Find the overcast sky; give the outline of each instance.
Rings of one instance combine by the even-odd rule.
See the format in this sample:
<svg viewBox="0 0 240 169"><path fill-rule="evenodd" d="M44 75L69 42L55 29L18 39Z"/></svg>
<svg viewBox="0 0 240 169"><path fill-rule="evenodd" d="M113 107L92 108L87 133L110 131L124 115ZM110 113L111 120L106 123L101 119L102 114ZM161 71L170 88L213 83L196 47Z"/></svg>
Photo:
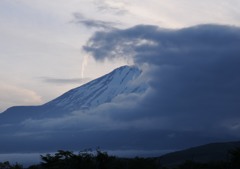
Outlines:
<svg viewBox="0 0 240 169"><path fill-rule="evenodd" d="M114 60L108 61L109 57L104 61L96 61L92 58L91 53L85 53L81 48L87 44L88 39L93 36L95 31L107 31L115 29L126 29L136 25L154 25L165 28L180 28L209 23L216 24L225 24L233 26L240 26L240 0L204 0L200 1L190 0L129 0L33 0L0 0L0 75L1 79L0 84L0 112L13 105L26 105L41 104L50 100L72 88L80 85L88 81L104 74L119 66L126 64L131 64L131 61L122 59L118 57Z"/></svg>

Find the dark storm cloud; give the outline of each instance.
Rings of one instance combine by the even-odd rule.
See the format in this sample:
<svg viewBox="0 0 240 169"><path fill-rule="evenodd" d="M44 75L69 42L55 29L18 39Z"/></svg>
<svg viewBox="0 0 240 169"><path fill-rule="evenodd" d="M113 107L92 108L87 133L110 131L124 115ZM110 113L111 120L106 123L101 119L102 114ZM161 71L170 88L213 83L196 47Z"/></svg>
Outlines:
<svg viewBox="0 0 240 169"><path fill-rule="evenodd" d="M88 19L84 17L81 13L75 13L73 14L75 19L74 23L81 24L89 28L94 28L107 30L114 29L118 24L114 22L102 21L103 20Z"/></svg>
<svg viewBox="0 0 240 169"><path fill-rule="evenodd" d="M240 119L240 104L240 79L239 75L240 69L240 28L227 26L213 25L203 25L175 30L162 29L155 26L141 25L124 30L114 30L111 32L98 32L89 40L88 44L84 47L85 51L89 52L98 60L102 60L106 58L123 57L132 57L136 65L142 65L147 63L149 67L147 75L150 79L149 84L152 89L135 109L131 110L120 109L118 113L109 113L109 115L116 119L122 118L126 120L137 118L152 118L167 119L172 128L199 129L205 129L211 127L212 130L218 129L224 126L230 130L230 121L234 119ZM240 131L238 127L235 131Z"/></svg>

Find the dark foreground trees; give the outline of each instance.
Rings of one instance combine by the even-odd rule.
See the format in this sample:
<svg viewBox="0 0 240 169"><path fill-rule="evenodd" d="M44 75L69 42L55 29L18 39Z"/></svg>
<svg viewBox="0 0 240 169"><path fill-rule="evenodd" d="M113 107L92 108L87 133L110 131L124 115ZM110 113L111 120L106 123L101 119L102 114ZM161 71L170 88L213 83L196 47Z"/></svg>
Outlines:
<svg viewBox="0 0 240 169"><path fill-rule="evenodd" d="M114 156L110 156L105 152L98 150L94 152L92 151L85 151L81 152L77 155L69 151L63 151L61 150L59 151L53 155L48 154L44 156L41 156L42 162L40 166L38 166L39 168L46 169L126 169L157 169L158 167L157 163L155 163L155 159L151 159L139 158L130 159L122 158L117 158Z"/></svg>
<svg viewBox="0 0 240 169"><path fill-rule="evenodd" d="M23 168L22 165L17 164L17 163L13 165L12 165L7 161L3 162L0 162L0 169L22 169Z"/></svg>
<svg viewBox="0 0 240 169"><path fill-rule="evenodd" d="M235 149L230 151L231 158L231 162L232 168L236 169L240 169L240 147L239 147Z"/></svg>
<svg viewBox="0 0 240 169"><path fill-rule="evenodd" d="M167 166L161 166L161 161L159 161L159 158L138 158L138 157L130 159L124 158L117 158L113 156L110 156L105 152L98 150L94 152L90 151L83 151L77 155L71 152L67 151L59 151L54 155L49 154L42 156L42 163L39 167L43 169L101 169L167 169ZM177 166L171 168L178 169L235 169L240 169L240 148L236 148L238 149L231 150L229 154L230 156L229 161L220 161L216 162L201 163L193 161L187 161Z"/></svg>
<svg viewBox="0 0 240 169"><path fill-rule="evenodd" d="M28 169L167 169L167 166L161 166L161 162L160 158L138 158L140 157L132 158L118 158L114 156L111 156L106 153L99 150L93 151L89 150L83 151L77 154L70 151L66 151L60 150L54 154L50 154L42 155L41 158L42 161L41 164L29 166ZM229 161L220 161L216 162L201 163L194 161L187 161L180 165L170 167L173 169L240 169L240 147L230 151L229 156ZM22 165L16 164L12 165L8 162L0 162L0 169L23 169Z"/></svg>

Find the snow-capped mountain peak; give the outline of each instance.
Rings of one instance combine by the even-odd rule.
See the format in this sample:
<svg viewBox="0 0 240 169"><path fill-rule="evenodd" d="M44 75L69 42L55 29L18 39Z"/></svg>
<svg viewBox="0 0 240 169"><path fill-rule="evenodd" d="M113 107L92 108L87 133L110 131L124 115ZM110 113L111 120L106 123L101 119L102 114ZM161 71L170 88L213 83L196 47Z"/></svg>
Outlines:
<svg viewBox="0 0 240 169"><path fill-rule="evenodd" d="M96 79L81 86L73 89L67 92L55 99L45 104L38 106L20 106L12 107L8 109L4 112L0 114L0 120L7 122L13 121L17 122L29 118L36 119L52 117L57 117L74 111L78 111L91 109L105 103L110 102L119 95L124 94L136 93L140 94L147 90L147 86L144 82L137 85L133 82L141 75L141 70L136 67L132 66L123 66L116 69L108 74Z"/></svg>
<svg viewBox="0 0 240 169"><path fill-rule="evenodd" d="M136 86L131 83L136 78L141 74L141 70L135 67L123 66L117 69L116 69L110 73L92 81L84 85L77 88L73 89L52 101L46 104L45 106L55 106L62 109L70 111L93 108L99 105L104 103L109 102L114 98L120 94L139 93L144 92L147 86Z"/></svg>

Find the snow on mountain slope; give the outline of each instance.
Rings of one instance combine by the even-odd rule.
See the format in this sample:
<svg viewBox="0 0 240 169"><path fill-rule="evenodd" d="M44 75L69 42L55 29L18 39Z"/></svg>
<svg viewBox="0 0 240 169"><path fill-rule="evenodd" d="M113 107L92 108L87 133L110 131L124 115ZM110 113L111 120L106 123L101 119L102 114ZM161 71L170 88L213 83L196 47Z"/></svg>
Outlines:
<svg viewBox="0 0 240 169"><path fill-rule="evenodd" d="M43 106L50 106L50 107L54 106L69 111L93 108L99 105L104 103L109 102L114 98L120 94L141 93L146 90L146 85L138 86L131 85L131 81L138 77L141 73L141 71L135 67L123 66L104 76L90 82L80 87L73 89L52 101Z"/></svg>
<svg viewBox="0 0 240 169"><path fill-rule="evenodd" d="M43 118L60 116L73 111L83 110L87 110L98 106L104 103L110 102L117 96L121 94L139 93L143 93L147 88L147 86L144 82L138 85L133 85L134 80L141 74L141 70L135 67L131 66L123 66L116 69L108 74L105 75L86 84L71 90L65 93L59 97L43 105L39 106L19 106L10 108L1 114L0 115L0 121L10 121L12 120L16 122L23 120L27 118Z"/></svg>

